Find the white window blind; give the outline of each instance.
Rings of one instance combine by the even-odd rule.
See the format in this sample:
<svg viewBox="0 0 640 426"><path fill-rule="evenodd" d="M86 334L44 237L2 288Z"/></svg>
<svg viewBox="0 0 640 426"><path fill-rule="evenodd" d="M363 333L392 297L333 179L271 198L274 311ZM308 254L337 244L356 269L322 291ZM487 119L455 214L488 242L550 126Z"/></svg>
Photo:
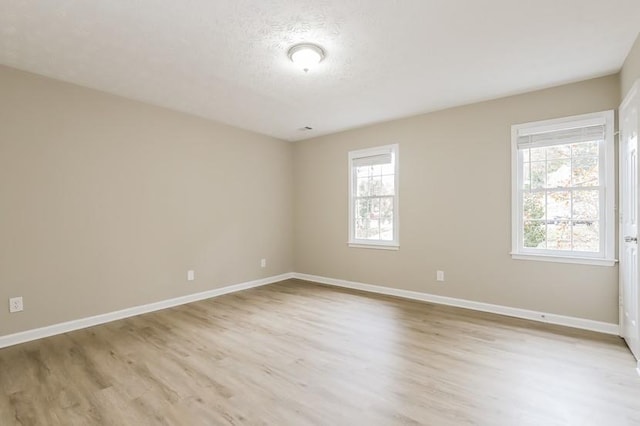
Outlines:
<svg viewBox="0 0 640 426"><path fill-rule="evenodd" d="M362 167L378 165L387 164L392 164L392 153L386 153L384 154L374 155L370 156L354 158L352 162L352 167Z"/></svg>
<svg viewBox="0 0 640 426"><path fill-rule="evenodd" d="M517 143L518 149L535 148L557 145L578 143L604 140L605 132L605 126L603 124L586 127L566 129L558 130L535 134L531 134L519 135Z"/></svg>

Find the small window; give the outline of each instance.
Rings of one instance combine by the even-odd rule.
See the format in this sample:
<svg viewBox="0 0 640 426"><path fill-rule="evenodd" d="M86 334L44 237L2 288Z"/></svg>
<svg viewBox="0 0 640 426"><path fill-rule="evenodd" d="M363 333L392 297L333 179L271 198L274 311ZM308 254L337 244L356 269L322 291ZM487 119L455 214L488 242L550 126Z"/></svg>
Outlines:
<svg viewBox="0 0 640 426"><path fill-rule="evenodd" d="M397 249L399 245L398 240L398 173L399 169L398 158L398 144L349 152L349 245L353 247L359 247Z"/></svg>
<svg viewBox="0 0 640 426"><path fill-rule="evenodd" d="M559 119L522 124L512 126L512 257L517 259L610 265L614 264L614 234L615 230L614 211L614 150L613 135L614 117L613 110Z"/></svg>

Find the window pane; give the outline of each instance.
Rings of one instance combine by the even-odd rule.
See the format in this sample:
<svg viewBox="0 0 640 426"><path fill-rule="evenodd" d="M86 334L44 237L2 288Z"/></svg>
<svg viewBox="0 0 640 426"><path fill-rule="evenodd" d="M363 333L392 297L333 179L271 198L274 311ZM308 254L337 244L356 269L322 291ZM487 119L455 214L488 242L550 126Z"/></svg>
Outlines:
<svg viewBox="0 0 640 426"><path fill-rule="evenodd" d="M558 221L553 223L549 223L547 226L547 249L556 250L572 250L571 237L571 221Z"/></svg>
<svg viewBox="0 0 640 426"><path fill-rule="evenodd" d="M356 200L355 208L356 226L356 230L355 234L357 239L379 239L379 221L380 199L365 199L363 200Z"/></svg>
<svg viewBox="0 0 640 426"><path fill-rule="evenodd" d="M355 237L358 239L381 240L389 241L393 240L393 209L394 201L393 197L381 197L379 198L372 198L356 200L354 213L355 217Z"/></svg>
<svg viewBox="0 0 640 426"><path fill-rule="evenodd" d="M381 164L381 174L384 175L394 175L395 173L395 165L392 163Z"/></svg>
<svg viewBox="0 0 640 426"><path fill-rule="evenodd" d="M381 195L382 191L382 179L380 176L370 177L369 188L370 186L370 195Z"/></svg>
<svg viewBox="0 0 640 426"><path fill-rule="evenodd" d="M370 181L371 195L381 195L383 191L383 185L382 178L379 176L375 176L377 177L372 177Z"/></svg>
<svg viewBox="0 0 640 426"><path fill-rule="evenodd" d="M380 176L382 173L382 166L384 165L366 165L368 166L364 166L356 167L356 173L358 178L363 177L376 176Z"/></svg>
<svg viewBox="0 0 640 426"><path fill-rule="evenodd" d="M546 156L547 154L547 160L560 159L570 159L572 151L571 150L571 145L556 145L545 148L547 149Z"/></svg>
<svg viewBox="0 0 640 426"><path fill-rule="evenodd" d="M370 172L370 167L366 166L368 167L357 167L355 168L356 172L356 176L357 178L361 178L369 176Z"/></svg>
<svg viewBox="0 0 640 426"><path fill-rule="evenodd" d="M547 191L547 219L552 220L571 219L571 191L561 191L555 192L551 191Z"/></svg>
<svg viewBox="0 0 640 426"><path fill-rule="evenodd" d="M388 225L382 224L380 236L380 240L385 241L392 241L393 239L393 232L392 225Z"/></svg>
<svg viewBox="0 0 640 426"><path fill-rule="evenodd" d="M545 219L545 194L541 192L529 193L531 192L525 192L523 195L523 212L525 220L538 219Z"/></svg>
<svg viewBox="0 0 640 426"><path fill-rule="evenodd" d="M370 216L370 221L369 225L370 227L369 231L370 235L369 234L369 239L379 239L379 235L380 231L379 227L380 225L380 199L371 199L370 202L371 207Z"/></svg>
<svg viewBox="0 0 640 426"><path fill-rule="evenodd" d="M573 223L573 249L577 251L585 251L598 252L600 247L599 234L599 221L578 221Z"/></svg>
<svg viewBox="0 0 640 426"><path fill-rule="evenodd" d="M380 239L390 241L393 239L393 198L391 197L380 198Z"/></svg>
<svg viewBox="0 0 640 426"><path fill-rule="evenodd" d="M573 159L573 170L572 172L573 186L599 186L599 178L598 157L580 157Z"/></svg>
<svg viewBox="0 0 640 426"><path fill-rule="evenodd" d="M548 161L547 166L547 181L546 188L567 187L571 185L571 159L563 159L561 160L556 160ZM569 146L564 145L565 147Z"/></svg>
<svg viewBox="0 0 640 426"><path fill-rule="evenodd" d="M530 150L528 149L523 149L522 152L523 158L523 162L525 162L525 163L530 161Z"/></svg>
<svg viewBox="0 0 640 426"><path fill-rule="evenodd" d="M577 190L573 192L573 220L597 220L599 217L599 190Z"/></svg>
<svg viewBox="0 0 640 426"><path fill-rule="evenodd" d="M380 190L379 195L394 195L395 193L395 189L394 185L395 177L394 175L391 175L387 176L383 176L381 180L381 186Z"/></svg>
<svg viewBox="0 0 640 426"><path fill-rule="evenodd" d="M369 228L368 223L364 222L366 220L356 219L355 224L355 238L358 239L368 239L369 237Z"/></svg>
<svg viewBox="0 0 640 426"><path fill-rule="evenodd" d="M546 162L532 162L530 168L531 166L531 189L540 189L545 187L546 181ZM534 152L533 148L531 151Z"/></svg>
<svg viewBox="0 0 640 426"><path fill-rule="evenodd" d="M364 196L368 196L371 195L372 190L370 182L371 182L369 178L358 178L357 180L356 191L356 196L360 197Z"/></svg>
<svg viewBox="0 0 640 426"><path fill-rule="evenodd" d="M355 224L355 234L357 239L368 239L372 236L371 229L371 219L373 214L372 212L373 208L371 199L359 199L361 200L356 200L354 208Z"/></svg>
<svg viewBox="0 0 640 426"><path fill-rule="evenodd" d="M572 154L575 158L575 156L598 156L598 152L599 144L598 142L585 142L583 143L572 144Z"/></svg>
<svg viewBox="0 0 640 426"><path fill-rule="evenodd" d="M530 155L531 161L542 161L546 160L545 148L533 148L531 149L530 150Z"/></svg>
<svg viewBox="0 0 640 426"><path fill-rule="evenodd" d="M368 166L369 170L369 174L372 176L380 176L382 173L383 164L377 164L375 165Z"/></svg>
<svg viewBox="0 0 640 426"><path fill-rule="evenodd" d="M546 248L546 226L544 222L540 221L524 221L524 239L523 246L529 248Z"/></svg>

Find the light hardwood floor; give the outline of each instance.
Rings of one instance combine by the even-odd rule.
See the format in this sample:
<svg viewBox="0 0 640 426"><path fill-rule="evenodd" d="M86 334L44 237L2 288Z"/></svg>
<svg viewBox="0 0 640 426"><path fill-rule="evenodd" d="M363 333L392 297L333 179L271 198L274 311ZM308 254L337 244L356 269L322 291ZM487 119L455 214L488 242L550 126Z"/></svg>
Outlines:
<svg viewBox="0 0 640 426"><path fill-rule="evenodd" d="M0 350L0 425L138 425L155 424L186 425L480 425L640 425L640 379L634 370L635 362L620 338L460 309L350 291L292 280Z"/></svg>

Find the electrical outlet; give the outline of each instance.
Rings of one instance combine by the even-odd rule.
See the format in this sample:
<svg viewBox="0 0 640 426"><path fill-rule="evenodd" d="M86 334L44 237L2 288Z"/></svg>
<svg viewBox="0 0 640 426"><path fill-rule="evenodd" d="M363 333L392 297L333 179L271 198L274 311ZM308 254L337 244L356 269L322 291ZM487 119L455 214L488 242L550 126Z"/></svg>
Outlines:
<svg viewBox="0 0 640 426"><path fill-rule="evenodd" d="M436 280L438 281L443 282L445 281L444 276L444 271L438 270L437 269L436 276Z"/></svg>
<svg viewBox="0 0 640 426"><path fill-rule="evenodd" d="M23 299L22 297L15 297L9 299L9 312L12 313L19 312L24 310Z"/></svg>
<svg viewBox="0 0 640 426"><path fill-rule="evenodd" d="M265 268L267 263L266 260L267 259L262 258L264 259L261 259L260 267L261 266L263 268Z"/></svg>
<svg viewBox="0 0 640 426"><path fill-rule="evenodd" d="M194 281L195 279L195 271L193 270L188 270L187 273L187 280L190 281Z"/></svg>

